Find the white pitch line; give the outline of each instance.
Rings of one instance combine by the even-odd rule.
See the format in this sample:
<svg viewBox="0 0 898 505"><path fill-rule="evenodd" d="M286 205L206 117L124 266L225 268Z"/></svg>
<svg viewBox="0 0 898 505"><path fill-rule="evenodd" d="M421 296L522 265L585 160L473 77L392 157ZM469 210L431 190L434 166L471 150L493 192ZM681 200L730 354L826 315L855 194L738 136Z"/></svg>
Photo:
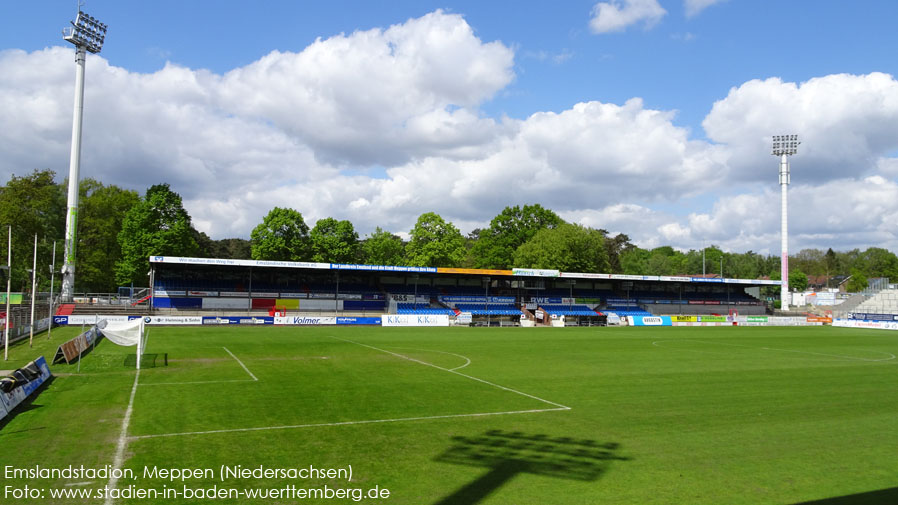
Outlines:
<svg viewBox="0 0 898 505"><path fill-rule="evenodd" d="M124 452L128 442L127 434L139 380L140 371L139 367L136 372L129 400L122 423L120 434L117 441L116 451L113 462L113 471L107 485L107 489L116 489L118 478L115 474L122 468L124 458ZM108 493L103 505L112 505L115 501Z"/></svg>
<svg viewBox="0 0 898 505"><path fill-rule="evenodd" d="M539 401L557 407L561 410L571 410L571 408L555 402L551 401L526 393L475 377L419 360L397 353L361 343L332 336L330 338L365 347L395 356L404 359L451 373L473 380L507 391Z"/></svg>
<svg viewBox="0 0 898 505"><path fill-rule="evenodd" d="M324 423L242 428L174 433L143 435L130 437L131 440L183 436L258 431L278 430L355 425L402 422L469 417L478 417L506 415L571 410L567 407L540 409L464 414L457 414L401 418Z"/></svg>
<svg viewBox="0 0 898 505"><path fill-rule="evenodd" d="M253 381L258 381L258 378L251 372L250 371L240 359L235 356L232 352L225 347L223 347L224 350L234 358L247 373L248 374L252 377Z"/></svg>
<svg viewBox="0 0 898 505"><path fill-rule="evenodd" d="M453 371L461 369L466 367L471 364L471 360L465 356L458 354L444 351L423 349L413 348L398 348L401 349L405 349L418 351L423 352L431 352L449 355L461 358L467 361L462 365L448 370Z"/></svg>
<svg viewBox="0 0 898 505"><path fill-rule="evenodd" d="M231 380L221 380L199 381L171 382L147 383L140 384L141 387L152 386L186 385L197 384L207 384L224 383L247 382L253 382L258 380L256 379L235 379Z"/></svg>

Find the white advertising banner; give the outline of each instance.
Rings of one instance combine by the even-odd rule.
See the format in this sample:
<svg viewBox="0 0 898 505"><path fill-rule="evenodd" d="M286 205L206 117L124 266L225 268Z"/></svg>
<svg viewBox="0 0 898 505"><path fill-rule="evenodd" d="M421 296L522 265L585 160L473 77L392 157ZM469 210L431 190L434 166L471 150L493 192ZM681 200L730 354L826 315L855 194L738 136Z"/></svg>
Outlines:
<svg viewBox="0 0 898 505"><path fill-rule="evenodd" d="M832 324L832 326L839 327L862 328L892 330L898 330L898 321L873 321L865 320L843 319L835 319Z"/></svg>
<svg viewBox="0 0 898 505"><path fill-rule="evenodd" d="M434 315L386 314L381 318L382 326L399 327L442 326L449 326L449 316L445 314Z"/></svg>
<svg viewBox="0 0 898 505"><path fill-rule="evenodd" d="M202 316L145 316L143 319L145 324L150 325L203 325Z"/></svg>
<svg viewBox="0 0 898 505"><path fill-rule="evenodd" d="M105 320L109 322L126 322L129 320L129 316L115 315L104 315L71 315L67 316L68 319L66 324L71 325L79 325L83 324L90 325L96 324L100 320Z"/></svg>
<svg viewBox="0 0 898 505"><path fill-rule="evenodd" d="M325 317L313 316L290 316L286 317L274 316L274 325L336 325L336 317L332 316Z"/></svg>

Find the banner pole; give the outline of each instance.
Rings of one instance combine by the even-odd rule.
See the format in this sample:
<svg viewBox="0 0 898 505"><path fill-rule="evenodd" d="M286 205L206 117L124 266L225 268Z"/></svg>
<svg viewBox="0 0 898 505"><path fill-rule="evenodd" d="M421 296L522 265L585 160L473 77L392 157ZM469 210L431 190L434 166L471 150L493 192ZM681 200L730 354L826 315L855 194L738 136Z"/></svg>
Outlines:
<svg viewBox="0 0 898 505"><path fill-rule="evenodd" d="M10 302L11 280L12 269L11 264L11 242L12 238L11 231L11 224L8 227L8 251L7 274L6 310L4 340L4 361L8 361L8 352L10 320Z"/></svg>
<svg viewBox="0 0 898 505"><path fill-rule="evenodd" d="M36 275L37 253L37 234L34 235L34 254L33 259L32 280L31 315L29 338L29 347L33 348L34 323L34 319L36 296Z"/></svg>

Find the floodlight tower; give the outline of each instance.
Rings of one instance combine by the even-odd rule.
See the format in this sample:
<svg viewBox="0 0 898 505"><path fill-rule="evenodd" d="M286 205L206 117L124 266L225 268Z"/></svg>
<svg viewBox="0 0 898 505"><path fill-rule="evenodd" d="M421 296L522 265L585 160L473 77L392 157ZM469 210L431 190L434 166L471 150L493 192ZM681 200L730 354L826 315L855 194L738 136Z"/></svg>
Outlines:
<svg viewBox="0 0 898 505"><path fill-rule="evenodd" d="M780 135L773 136L772 155L780 156L780 162L779 179L781 187L781 227L782 231L781 262L781 309L787 311L789 303L789 291L788 244L787 203L787 189L790 182L790 170L788 156L796 154L799 143L797 135Z"/></svg>
<svg viewBox="0 0 898 505"><path fill-rule="evenodd" d="M71 301L74 292L75 255L77 224L82 119L83 113L84 80L86 52L100 53L108 26L81 11L79 6L79 12L71 27L63 28L63 39L75 45L76 51L76 82L74 98L74 108L68 189L64 263L62 270L63 277L61 298L65 301Z"/></svg>

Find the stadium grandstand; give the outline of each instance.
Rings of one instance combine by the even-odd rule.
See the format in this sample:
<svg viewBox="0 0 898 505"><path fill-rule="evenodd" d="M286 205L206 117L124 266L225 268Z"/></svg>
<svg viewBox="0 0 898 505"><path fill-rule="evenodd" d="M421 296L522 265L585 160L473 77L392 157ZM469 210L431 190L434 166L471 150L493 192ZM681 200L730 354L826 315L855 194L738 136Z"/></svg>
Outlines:
<svg viewBox="0 0 898 505"><path fill-rule="evenodd" d="M594 273L569 273L552 270L528 269L497 270L218 259L155 256L150 258L152 295L151 308L154 313L186 315L213 315L265 313L318 314L353 316L393 314L446 315L451 317L470 316L473 324L514 324L542 310L552 318L564 317L569 324L597 324L610 313L619 316L652 315L725 315L734 311L744 315L764 314L767 306L760 298L760 286L778 285L779 281L693 277L644 276Z"/></svg>

